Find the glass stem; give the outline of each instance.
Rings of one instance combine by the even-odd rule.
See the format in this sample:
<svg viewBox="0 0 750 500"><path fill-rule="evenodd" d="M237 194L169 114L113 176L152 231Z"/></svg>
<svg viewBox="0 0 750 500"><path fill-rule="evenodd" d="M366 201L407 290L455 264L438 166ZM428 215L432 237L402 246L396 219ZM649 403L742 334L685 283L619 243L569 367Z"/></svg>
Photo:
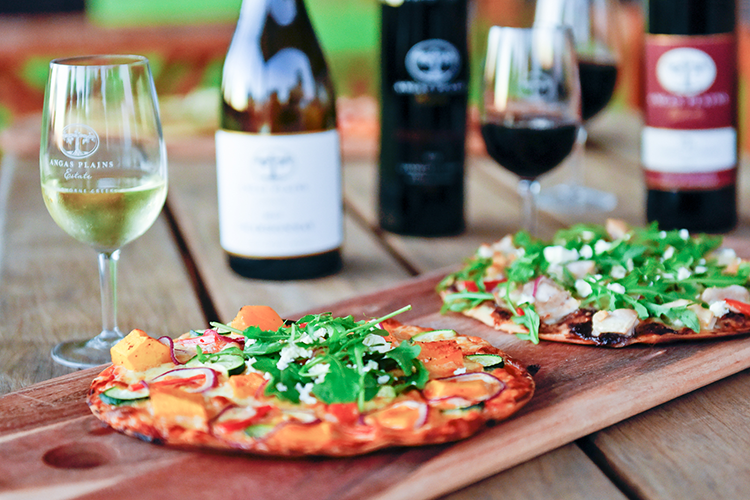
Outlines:
<svg viewBox="0 0 750 500"><path fill-rule="evenodd" d="M587 140L587 133L584 126L580 126L577 134L575 148L576 149L572 167L572 177L571 184L574 188L584 186L585 147Z"/></svg>
<svg viewBox="0 0 750 500"><path fill-rule="evenodd" d="M537 197L540 191L540 186L539 181L527 179L520 179L517 190L522 199L522 227L526 230L534 237L537 231Z"/></svg>
<svg viewBox="0 0 750 500"><path fill-rule="evenodd" d="M97 338L105 341L118 339L123 337L117 326L117 264L119 259L120 249L110 252L99 252L98 257L102 310L102 331Z"/></svg>

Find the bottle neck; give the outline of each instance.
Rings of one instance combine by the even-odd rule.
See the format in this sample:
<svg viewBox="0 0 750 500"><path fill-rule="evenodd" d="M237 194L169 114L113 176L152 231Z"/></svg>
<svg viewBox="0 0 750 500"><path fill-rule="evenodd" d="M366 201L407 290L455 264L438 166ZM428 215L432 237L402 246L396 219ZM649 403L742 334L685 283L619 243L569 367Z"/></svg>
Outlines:
<svg viewBox="0 0 750 500"><path fill-rule="evenodd" d="M304 3L300 0L243 0L241 7L236 30L260 35L265 24L269 19L280 27L287 27L296 21L301 14L305 13Z"/></svg>
<svg viewBox="0 0 750 500"><path fill-rule="evenodd" d="M736 0L648 0L648 33L653 34L680 35L705 35L731 33L735 31L736 11Z"/></svg>

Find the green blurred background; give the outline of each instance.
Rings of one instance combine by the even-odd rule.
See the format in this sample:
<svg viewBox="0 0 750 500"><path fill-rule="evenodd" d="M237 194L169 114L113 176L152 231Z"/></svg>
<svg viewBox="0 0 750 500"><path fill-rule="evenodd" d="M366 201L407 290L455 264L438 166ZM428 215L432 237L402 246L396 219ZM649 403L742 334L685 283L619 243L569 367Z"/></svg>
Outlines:
<svg viewBox="0 0 750 500"><path fill-rule="evenodd" d="M207 130L211 127L218 111L218 96L209 93L218 89L223 58L239 13L240 0L0 0L0 129L21 115L41 110L49 59L100 51L140 53L150 58L160 98L171 114L179 120L188 112L194 120L204 113ZM378 98L379 19L379 0L304 0L327 57L339 97L358 98L364 96ZM491 25L525 26L531 23L536 0L469 0L470 11L471 93L472 102L476 102L481 57L486 33ZM639 108L643 16L641 0L618 0L622 14L620 23L622 62L613 107ZM745 115L745 76L750 73L749 49L750 35L745 18L750 0L737 0L740 7L740 96L742 123Z"/></svg>

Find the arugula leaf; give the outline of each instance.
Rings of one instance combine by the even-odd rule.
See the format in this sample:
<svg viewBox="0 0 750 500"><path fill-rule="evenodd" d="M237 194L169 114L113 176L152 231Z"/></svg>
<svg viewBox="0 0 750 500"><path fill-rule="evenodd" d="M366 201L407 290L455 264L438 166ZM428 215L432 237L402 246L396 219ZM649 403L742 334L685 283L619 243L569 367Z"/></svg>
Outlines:
<svg viewBox="0 0 750 500"><path fill-rule="evenodd" d="M446 290L454 283L462 281L473 281L479 287L483 288L482 280L488 267L492 264L492 258L475 257L466 260L465 265L460 271L448 275L437 285L436 290L441 291Z"/></svg>
<svg viewBox="0 0 750 500"><path fill-rule="evenodd" d="M312 391L314 395L326 404L341 403L345 403L357 401L360 391L359 385L360 381L357 371L346 367L339 358L331 357L330 362L330 370L326 376L326 382L314 386Z"/></svg>
<svg viewBox="0 0 750 500"><path fill-rule="evenodd" d="M417 357L421 351L421 346L407 342L402 342L400 345L385 353L385 357L392 359L397 362L402 371L408 376L414 371L415 361L418 362Z"/></svg>
<svg viewBox="0 0 750 500"><path fill-rule="evenodd" d="M353 317L333 317L331 313L307 315L274 331L268 331L252 326L240 331L227 325L211 323L218 330L242 334L245 338L245 349L231 348L220 352L224 354L231 352L252 360L251 368L264 373L269 382L265 388L265 394L296 403L300 401L302 387L325 404L357 402L361 410L365 402L375 397L384 385L391 387L391 392L395 394L412 387L423 387L430 375L418 357L420 350L419 346L404 342L395 347L389 345L384 338L389 334L379 326L380 322L409 310L410 305L380 317L356 322ZM200 353L206 360L215 355ZM396 367L402 368L403 375L397 375Z"/></svg>
<svg viewBox="0 0 750 500"><path fill-rule="evenodd" d="M523 312L523 316L517 314L512 317L513 322L526 327L529 333L525 334L521 333L516 334L517 337L523 340L529 340L535 344L539 344L539 332L540 320L539 316L535 310L533 305L525 303L517 307Z"/></svg>

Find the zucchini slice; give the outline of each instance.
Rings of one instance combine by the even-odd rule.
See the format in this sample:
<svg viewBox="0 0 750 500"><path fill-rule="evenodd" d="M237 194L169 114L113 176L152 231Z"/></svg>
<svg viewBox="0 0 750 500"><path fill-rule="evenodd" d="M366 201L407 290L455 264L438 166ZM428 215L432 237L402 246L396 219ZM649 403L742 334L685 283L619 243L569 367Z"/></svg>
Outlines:
<svg viewBox="0 0 750 500"><path fill-rule="evenodd" d="M258 439L262 438L272 431L276 426L268 424L254 424L256 425L251 425L245 429L244 433L250 437Z"/></svg>
<svg viewBox="0 0 750 500"><path fill-rule="evenodd" d="M486 369L502 368L504 365L504 360L502 356L494 354L475 354L471 355L467 355L466 359L480 364Z"/></svg>
<svg viewBox="0 0 750 500"><path fill-rule="evenodd" d="M143 388L135 391L126 389L119 387L113 387L106 390L100 395L100 398L104 403L116 406L120 405L129 404L147 399L149 396L149 392L148 388Z"/></svg>
<svg viewBox="0 0 750 500"><path fill-rule="evenodd" d="M419 333L410 338L411 340L421 342L428 342L451 339L457 337L458 335L454 330L446 329L441 330L433 330Z"/></svg>
<svg viewBox="0 0 750 500"><path fill-rule="evenodd" d="M217 361L208 363L207 366L219 365L225 367L229 376L243 373L247 367L243 356L229 354L220 356Z"/></svg>
<svg viewBox="0 0 750 500"><path fill-rule="evenodd" d="M200 367L198 366L214 367L218 365L226 369L228 375L234 375L243 373L246 367L244 356L233 354L227 354L223 355L219 353L218 357L215 361L203 362L199 360L197 355L195 356L185 363L184 367Z"/></svg>

